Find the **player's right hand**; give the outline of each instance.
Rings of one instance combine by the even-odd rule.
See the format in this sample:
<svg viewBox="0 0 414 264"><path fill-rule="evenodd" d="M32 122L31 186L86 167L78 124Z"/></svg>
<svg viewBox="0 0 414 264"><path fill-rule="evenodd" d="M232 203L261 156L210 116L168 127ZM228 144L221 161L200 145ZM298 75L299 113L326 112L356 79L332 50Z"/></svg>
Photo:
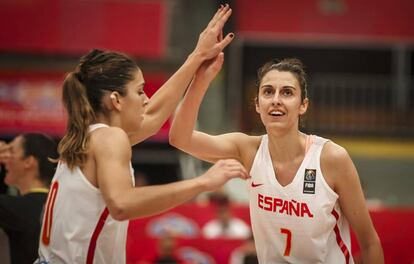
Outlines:
<svg viewBox="0 0 414 264"><path fill-rule="evenodd" d="M220 7L216 13L202 33L200 34L199 39L194 52L201 54L205 60L211 59L215 57L233 40L234 34L230 33L223 38L222 34L222 30L226 22L231 15L232 11L228 4L224 6Z"/></svg>
<svg viewBox="0 0 414 264"><path fill-rule="evenodd" d="M247 171L242 164L238 161L234 159L227 159L225 160L220 160L217 162L208 170L202 175L199 178L206 191L213 191L219 188L223 185L229 180L233 178L237 178L246 179L250 177Z"/></svg>

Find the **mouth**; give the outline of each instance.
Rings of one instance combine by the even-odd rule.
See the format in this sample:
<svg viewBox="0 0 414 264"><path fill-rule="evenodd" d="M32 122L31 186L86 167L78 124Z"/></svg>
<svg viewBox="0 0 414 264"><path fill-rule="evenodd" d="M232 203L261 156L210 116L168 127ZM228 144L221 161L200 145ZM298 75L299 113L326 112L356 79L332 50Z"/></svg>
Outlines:
<svg viewBox="0 0 414 264"><path fill-rule="evenodd" d="M285 114L283 111L279 110L273 110L268 113L270 116L277 117L284 116Z"/></svg>

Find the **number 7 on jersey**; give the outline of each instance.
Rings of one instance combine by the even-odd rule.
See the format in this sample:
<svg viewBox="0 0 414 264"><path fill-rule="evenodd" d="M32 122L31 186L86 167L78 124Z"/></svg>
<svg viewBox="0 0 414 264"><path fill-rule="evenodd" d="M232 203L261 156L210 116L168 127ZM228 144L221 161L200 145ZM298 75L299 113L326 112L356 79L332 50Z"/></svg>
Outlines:
<svg viewBox="0 0 414 264"><path fill-rule="evenodd" d="M291 232L289 229L281 228L280 231L282 234L286 234L286 244L284 254L284 256L290 256L291 245L291 241L292 237Z"/></svg>

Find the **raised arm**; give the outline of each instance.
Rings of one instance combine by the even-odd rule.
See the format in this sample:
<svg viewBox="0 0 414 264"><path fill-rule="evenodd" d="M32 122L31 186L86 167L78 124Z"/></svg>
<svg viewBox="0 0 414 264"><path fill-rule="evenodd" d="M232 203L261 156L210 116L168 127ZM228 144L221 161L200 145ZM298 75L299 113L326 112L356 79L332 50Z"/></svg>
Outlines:
<svg viewBox="0 0 414 264"><path fill-rule="evenodd" d="M199 69L174 117L172 125L170 129L169 140L170 144L200 159L213 163L220 159L226 159L230 158L242 161L241 149L240 148L247 139L247 135L240 133L231 133L213 136L205 133L194 130L201 102L210 83L220 70L223 63L224 56L221 52L217 57L212 60L205 62Z"/></svg>
<svg viewBox="0 0 414 264"><path fill-rule="evenodd" d="M131 157L131 150L128 138L124 131L118 128L104 128L90 141L93 146L93 154L96 160L98 185L104 200L112 217L117 220L123 220L152 215L162 212L180 204L192 198L203 191L212 191L220 187L230 179L237 177L244 179L248 177L245 169L240 163L234 160L224 160L219 162L212 167L204 174L198 177L188 180L163 185L133 188L129 164Z"/></svg>
<svg viewBox="0 0 414 264"><path fill-rule="evenodd" d="M351 159L345 149L329 141L324 148L321 157L321 166L325 175L329 175L333 180L336 192L339 196L339 202L344 214L355 233L360 246L364 264L374 263L379 264L384 263L384 257L380 241L369 215L362 189L356 169Z"/></svg>
<svg viewBox="0 0 414 264"><path fill-rule="evenodd" d="M141 129L128 135L132 144L133 145L157 133L161 127L175 109L194 75L196 71L202 63L204 61L215 57L230 43L233 38L233 33L228 34L223 40L220 36L224 25L230 16L232 11L228 5L220 7L203 32L200 34L198 42L193 52L190 54L185 62L179 69L150 99L144 115L144 118Z"/></svg>

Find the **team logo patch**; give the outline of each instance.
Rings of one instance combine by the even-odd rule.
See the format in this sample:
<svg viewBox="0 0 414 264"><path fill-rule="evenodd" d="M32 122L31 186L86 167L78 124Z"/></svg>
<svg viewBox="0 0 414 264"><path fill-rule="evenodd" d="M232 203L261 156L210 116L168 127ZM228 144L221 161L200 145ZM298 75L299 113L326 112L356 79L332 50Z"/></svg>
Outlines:
<svg viewBox="0 0 414 264"><path fill-rule="evenodd" d="M304 180L303 193L314 194L315 194L316 176L316 169L305 169Z"/></svg>

